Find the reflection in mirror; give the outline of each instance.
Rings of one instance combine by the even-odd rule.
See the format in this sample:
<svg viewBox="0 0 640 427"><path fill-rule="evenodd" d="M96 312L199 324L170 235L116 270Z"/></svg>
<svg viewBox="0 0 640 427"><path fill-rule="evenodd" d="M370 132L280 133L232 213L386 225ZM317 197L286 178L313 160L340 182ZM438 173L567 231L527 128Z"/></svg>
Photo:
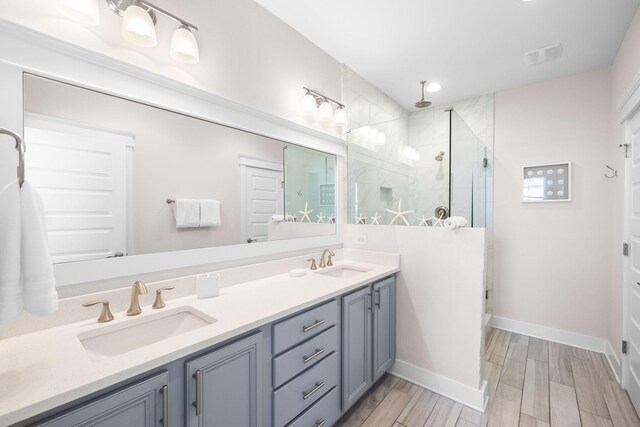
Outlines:
<svg viewBox="0 0 640 427"><path fill-rule="evenodd" d="M26 178L40 191L46 212L50 248L55 262L59 263L229 245L335 233L335 224L308 224L300 222L300 197L292 195L286 208L298 217L296 222L284 222L286 189L303 189L311 220L316 223L318 214L335 213L335 193L326 191L330 185L335 190L335 156L121 98L30 75L25 75L25 140L28 146L26 165ZM298 153L289 166L288 153Z"/></svg>

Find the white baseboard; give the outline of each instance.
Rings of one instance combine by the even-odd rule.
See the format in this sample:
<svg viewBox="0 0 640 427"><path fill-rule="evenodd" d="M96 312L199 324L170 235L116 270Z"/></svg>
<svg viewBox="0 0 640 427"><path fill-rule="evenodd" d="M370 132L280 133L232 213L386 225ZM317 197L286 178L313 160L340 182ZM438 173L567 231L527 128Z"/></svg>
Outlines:
<svg viewBox="0 0 640 427"><path fill-rule="evenodd" d="M605 354L607 358L615 376L618 383L621 383L622 371L622 366L620 360L616 354L613 348L609 342L607 342L607 348Z"/></svg>
<svg viewBox="0 0 640 427"><path fill-rule="evenodd" d="M492 319L492 327L550 341L556 342L596 352L605 354L616 377L619 383L621 378L621 364L612 347L608 341L604 339L559 329L548 327L526 322L510 319L494 315Z"/></svg>
<svg viewBox="0 0 640 427"><path fill-rule="evenodd" d="M420 386L433 392L449 398L479 411L484 412L488 401L487 388L487 382L483 381L482 386L478 389L469 386L401 360L396 360L396 362L390 371L390 373L403 379Z"/></svg>

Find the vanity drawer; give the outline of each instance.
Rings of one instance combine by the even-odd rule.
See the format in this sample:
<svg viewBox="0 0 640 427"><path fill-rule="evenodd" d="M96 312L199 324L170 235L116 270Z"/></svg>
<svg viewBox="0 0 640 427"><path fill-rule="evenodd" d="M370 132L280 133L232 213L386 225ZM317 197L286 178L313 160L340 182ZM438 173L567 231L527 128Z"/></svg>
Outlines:
<svg viewBox="0 0 640 427"><path fill-rule="evenodd" d="M339 413L338 388L334 388L316 403L286 427L331 427L337 420Z"/></svg>
<svg viewBox="0 0 640 427"><path fill-rule="evenodd" d="M337 301L333 300L327 303L294 316L273 326L273 353L277 354L305 340L314 336L336 324L337 320Z"/></svg>
<svg viewBox="0 0 640 427"><path fill-rule="evenodd" d="M338 358L336 353L333 354L321 361L312 368L295 379L274 392L273 402L274 426L279 427L284 426L299 414L312 405L326 392L337 385L338 381Z"/></svg>
<svg viewBox="0 0 640 427"><path fill-rule="evenodd" d="M305 342L273 359L273 384L275 389L304 370L313 366L325 357L333 352L337 351L337 344L338 336L336 327L333 327L323 332L310 340Z"/></svg>

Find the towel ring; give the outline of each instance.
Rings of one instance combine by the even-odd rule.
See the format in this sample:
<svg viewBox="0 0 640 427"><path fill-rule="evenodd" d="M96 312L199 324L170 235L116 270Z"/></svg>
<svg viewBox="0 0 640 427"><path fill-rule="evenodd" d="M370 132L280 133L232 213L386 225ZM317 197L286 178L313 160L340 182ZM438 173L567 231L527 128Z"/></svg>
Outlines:
<svg viewBox="0 0 640 427"><path fill-rule="evenodd" d="M605 178L610 179L617 177L618 173L617 170L614 169L608 165L606 165L606 169L607 168L614 173L611 175L607 175L607 173L604 174Z"/></svg>
<svg viewBox="0 0 640 427"><path fill-rule="evenodd" d="M8 129L0 127L0 134L8 135L14 138L15 142L15 149L18 151L19 161L17 169L17 176L20 186L22 186L24 182L25 176L25 172L24 157L26 150L26 146L23 140L20 135Z"/></svg>

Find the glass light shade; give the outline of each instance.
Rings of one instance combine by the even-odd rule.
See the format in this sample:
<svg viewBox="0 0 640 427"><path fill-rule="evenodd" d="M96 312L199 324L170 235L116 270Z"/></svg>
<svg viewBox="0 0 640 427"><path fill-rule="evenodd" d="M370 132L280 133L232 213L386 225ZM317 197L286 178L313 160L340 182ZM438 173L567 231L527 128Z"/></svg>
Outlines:
<svg viewBox="0 0 640 427"><path fill-rule="evenodd" d="M331 105L328 101L324 100L320 105L318 110L319 116L321 120L330 120L333 114L333 109Z"/></svg>
<svg viewBox="0 0 640 427"><path fill-rule="evenodd" d="M175 60L189 64L195 64L199 62L199 51L197 41L193 33L186 26L182 26L173 33L171 42L170 55Z"/></svg>
<svg viewBox="0 0 640 427"><path fill-rule="evenodd" d="M439 83L435 82L426 86L425 90L430 93L432 93L440 91L442 88L442 87Z"/></svg>
<svg viewBox="0 0 640 427"><path fill-rule="evenodd" d="M154 24L148 12L140 6L133 4L127 8L123 15L122 30L122 35L125 40L142 47L154 47L157 43L156 34Z"/></svg>
<svg viewBox="0 0 640 427"><path fill-rule="evenodd" d="M58 8L63 14L71 19L84 25L92 26L96 26L100 24L98 0L58 0Z"/></svg>
<svg viewBox="0 0 640 427"><path fill-rule="evenodd" d="M334 116L335 123L339 125L343 125L346 123L347 119L346 114L346 110L342 107L340 107L335 111Z"/></svg>
<svg viewBox="0 0 640 427"><path fill-rule="evenodd" d="M307 93L303 98L303 111L308 112L312 112L316 110L317 106L315 97L310 93Z"/></svg>

